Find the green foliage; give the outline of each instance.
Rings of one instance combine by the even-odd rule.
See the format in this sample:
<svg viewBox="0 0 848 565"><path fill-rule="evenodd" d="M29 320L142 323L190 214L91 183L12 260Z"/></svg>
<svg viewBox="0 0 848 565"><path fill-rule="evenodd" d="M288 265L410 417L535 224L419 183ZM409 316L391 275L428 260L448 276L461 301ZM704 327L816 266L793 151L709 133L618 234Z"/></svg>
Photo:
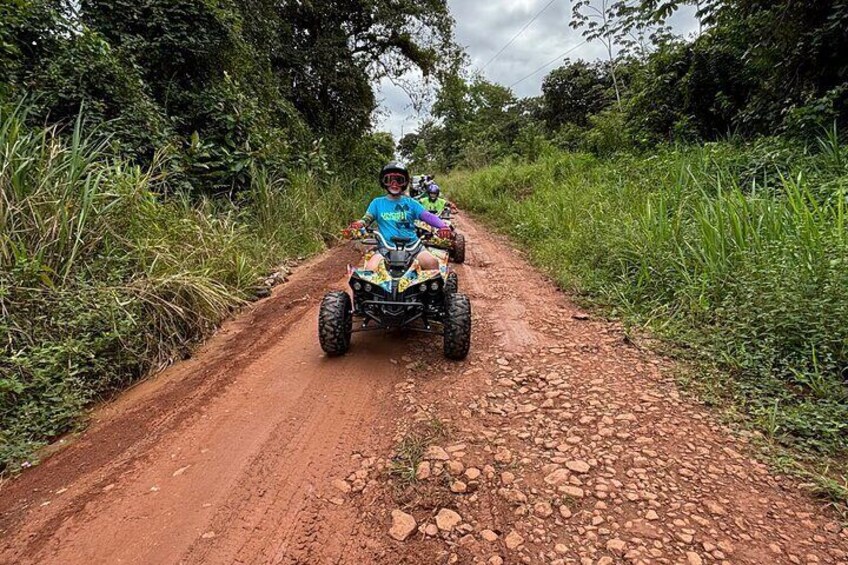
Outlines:
<svg viewBox="0 0 848 565"><path fill-rule="evenodd" d="M120 56L99 33L85 29L72 43L42 64L29 77L32 90L41 94L36 101L39 106L38 116L64 122L76 119L85 104L86 116L95 123L109 123L109 129L115 134L115 141L128 147L127 153L149 161L157 150L168 143L173 134L167 119L144 89L138 70L127 66Z"/></svg>
<svg viewBox="0 0 848 565"><path fill-rule="evenodd" d="M546 76L542 85L543 99L544 104L542 114L549 131L558 131L567 123L582 127L587 126L589 117L607 107L614 100L610 91L611 80L603 66L582 61L571 62L567 61L565 65L553 71Z"/></svg>
<svg viewBox="0 0 848 565"><path fill-rule="evenodd" d="M39 106L31 115L31 124L72 122L84 106L89 123L112 135L115 149L139 164L149 165L158 152L168 152L169 188L207 194L233 193L251 187L250 171L259 166L284 174L312 151L312 142L319 136L327 140L330 160L347 155L346 147L358 144L370 134L375 100L372 84L383 77L398 77L415 66L428 76L449 65L457 56L452 40L453 23L444 0L358 0L342 4L325 0L306 3L222 0L11 0L0 7L0 95L12 100L28 93ZM343 157L332 164L348 164Z"/></svg>
<svg viewBox="0 0 848 565"><path fill-rule="evenodd" d="M449 180L453 199L507 230L528 248L533 259L567 288L609 308L611 312L689 346L707 363L717 363L733 376L729 392L775 442L800 448L804 453L842 458L848 451L848 330L846 195L848 188L848 153L834 132L820 142L827 149L811 155L804 147L774 138L746 148L724 143L681 149L664 149L649 158L621 155L605 161L583 154L551 154L528 166L510 162L473 174L456 174Z"/></svg>
<svg viewBox="0 0 848 565"><path fill-rule="evenodd" d="M541 140L537 137L540 108L537 99L516 100L509 89L489 82L478 76L468 81L455 71L444 77L433 108L433 116L441 122L432 121L424 124L417 133L405 136L399 146L399 150L416 168L448 170L458 165L475 168L485 166L507 156L526 156L521 153L526 150L539 152Z"/></svg>
<svg viewBox="0 0 848 565"><path fill-rule="evenodd" d="M107 139L85 135L81 119L65 139L54 127L36 131L26 126L26 107L0 113L0 357L0 468L15 469L24 456L48 440L77 426L86 405L183 355L236 308L253 297L260 280L282 260L320 250L350 218L358 216L367 204L367 192L359 184L305 170L281 177L266 169L250 170L251 187L241 193L237 203L225 198L191 198L186 193L163 197L161 184L167 181L169 163L154 157L152 167L140 167L113 156ZM386 140L377 145L385 152Z"/></svg>
<svg viewBox="0 0 848 565"><path fill-rule="evenodd" d="M404 154L412 156L419 144L426 149L426 161L446 170L459 165L478 167L521 152L515 145L517 132L543 119L550 141L562 148L606 154L629 149L639 151L664 143L688 143L723 140L734 135L747 139L780 134L812 143L823 128L835 123L844 130L848 120L848 60L840 54L848 48L848 2L844 0L818 0L811 2L764 2L757 0L645 0L635 3L622 0L581 0L572 3L572 27L603 47L607 58L602 64L567 60L544 79L541 99L515 100L506 91L486 105L478 105L471 91L485 87L485 80L464 81L457 72L443 82L433 114L442 121L430 125L406 140ZM681 5L696 5L701 28L697 38L672 38L666 23ZM502 113L493 115L492 108L500 108Z"/></svg>
<svg viewBox="0 0 848 565"><path fill-rule="evenodd" d="M692 119L703 139L715 139L732 129L747 135L771 134L787 125L792 133L798 133L798 126L808 122L800 133L809 137L821 126L836 120L844 126L848 121L848 100L845 89L848 64L839 54L848 47L848 3L843 0L817 0L810 2L763 2L755 0L716 0L700 5L702 24L709 26L700 37L688 44L661 45L659 51L647 58L646 84L637 86L635 93L645 97L640 109L643 113L659 102L665 112ZM682 2L650 0L631 9L623 21L665 21ZM654 134L672 131L669 123L663 128L657 124L649 130Z"/></svg>
<svg viewBox="0 0 848 565"><path fill-rule="evenodd" d="M608 155L637 147L627 123L625 114L615 108L610 108L589 118L590 127L585 134L582 147L598 155Z"/></svg>

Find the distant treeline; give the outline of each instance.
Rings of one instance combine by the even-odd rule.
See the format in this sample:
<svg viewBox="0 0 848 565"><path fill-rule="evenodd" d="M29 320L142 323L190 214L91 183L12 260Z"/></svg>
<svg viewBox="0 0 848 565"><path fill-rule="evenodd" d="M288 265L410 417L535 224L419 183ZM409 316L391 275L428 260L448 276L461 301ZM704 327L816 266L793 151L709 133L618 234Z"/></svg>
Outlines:
<svg viewBox="0 0 848 565"><path fill-rule="evenodd" d="M606 0L574 2L572 25L588 39L603 44L611 56L602 62L568 61L545 77L541 97L517 99L510 89L465 72L460 64L445 81L433 109L434 119L401 141L400 150L407 158L434 168L449 169L458 166L480 167L508 156L534 158L551 145L570 150L587 150L600 154L630 149L646 149L665 142L695 143L732 137L751 138L768 134L814 140L827 127L848 125L848 0L774 1L750 0L643 0L637 3ZM701 32L694 38L675 37L667 25L668 17L684 4L695 5Z"/></svg>

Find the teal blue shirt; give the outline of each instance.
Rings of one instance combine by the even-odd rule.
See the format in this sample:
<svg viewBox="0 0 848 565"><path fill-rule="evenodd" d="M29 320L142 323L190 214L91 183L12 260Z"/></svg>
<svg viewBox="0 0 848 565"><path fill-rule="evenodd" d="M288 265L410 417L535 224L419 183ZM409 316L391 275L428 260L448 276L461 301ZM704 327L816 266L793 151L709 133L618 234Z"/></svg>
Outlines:
<svg viewBox="0 0 848 565"><path fill-rule="evenodd" d="M387 242L391 242L393 237L415 240L417 236L414 222L420 220L425 208L417 201L405 195L397 200L390 200L387 196L374 199L367 208L366 219L376 223L377 228Z"/></svg>

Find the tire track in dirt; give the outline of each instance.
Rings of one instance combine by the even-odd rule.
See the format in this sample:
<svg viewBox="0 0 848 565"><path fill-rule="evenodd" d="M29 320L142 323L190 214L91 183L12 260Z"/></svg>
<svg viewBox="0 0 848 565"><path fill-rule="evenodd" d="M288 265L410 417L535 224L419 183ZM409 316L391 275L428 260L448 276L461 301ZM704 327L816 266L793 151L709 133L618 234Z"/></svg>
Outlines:
<svg viewBox="0 0 848 565"><path fill-rule="evenodd" d="M341 288L340 273L351 256L346 249L337 249L297 274L265 304L239 318L198 353L196 360L180 365L140 387L99 415L100 419L81 440L5 487L0 495L5 535L0 548L0 561L11 563L48 563L278 562L300 552L308 556L316 545L332 554L322 531L304 534L305 516L316 516L327 502L319 497L335 475L348 467L351 453L381 446L380 421L393 411L385 400L396 371L389 358L404 354L405 341L364 335L356 341L359 354L331 361L322 356L315 337L316 306L328 279ZM342 513L335 530L353 530L357 512ZM106 444L114 438L122 449L111 449ZM340 553L345 544L334 543Z"/></svg>
<svg viewBox="0 0 848 565"><path fill-rule="evenodd" d="M320 352L315 325L318 300L328 287L342 288L344 263L357 259L347 246L335 250L299 269L272 297L231 322L189 361L181 363L95 413L95 423L77 442L0 490L0 563L172 563L339 564L527 563L599 565L618 563L737 563L848 563L848 536L830 511L802 491L796 481L776 475L750 457L750 446L716 423L715 416L677 391L672 363L629 345L617 324L589 319L501 238L491 235L467 217L457 222L468 239L468 264L459 267L460 289L473 299L474 323L471 355L462 364L444 361L437 338L399 334L357 334L348 357L327 360ZM431 459L432 477L414 485L424 493L399 493L387 472L399 434L434 419L449 428L448 460ZM402 543L388 538L391 511L399 507L414 515L421 529ZM464 521L458 528L426 533L442 506L458 511Z"/></svg>

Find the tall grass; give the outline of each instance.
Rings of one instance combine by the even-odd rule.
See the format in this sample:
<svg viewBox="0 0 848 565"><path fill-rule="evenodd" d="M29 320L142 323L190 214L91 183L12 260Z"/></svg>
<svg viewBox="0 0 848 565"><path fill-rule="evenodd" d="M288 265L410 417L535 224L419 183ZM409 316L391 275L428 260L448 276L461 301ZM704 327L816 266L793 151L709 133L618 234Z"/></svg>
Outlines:
<svg viewBox="0 0 848 565"><path fill-rule="evenodd" d="M634 322L641 323L695 349L704 360L718 364L733 377L730 393L775 442L801 447L807 454L843 457L848 450L848 393L848 242L846 238L846 193L848 189L848 154L834 133L821 141L824 151L813 153L773 139L749 148L726 143L681 149L668 149L649 157L622 156L604 161L582 154L554 154L528 165L505 164L474 174L456 173L445 183L453 198L523 242L533 258L564 286Z"/></svg>
<svg viewBox="0 0 848 565"><path fill-rule="evenodd" d="M143 169L112 157L106 139L84 134L81 121L61 137L53 127L37 131L25 126L26 108L22 105L0 114L0 380L0 469L14 467L45 441L77 425L82 410L93 401L185 353L235 309L253 297L258 281L284 259L319 251L347 220L361 214L367 202L366 190L340 180L319 180L306 173L294 173L284 180L256 170L254 187L237 202L161 195L162 167Z"/></svg>

